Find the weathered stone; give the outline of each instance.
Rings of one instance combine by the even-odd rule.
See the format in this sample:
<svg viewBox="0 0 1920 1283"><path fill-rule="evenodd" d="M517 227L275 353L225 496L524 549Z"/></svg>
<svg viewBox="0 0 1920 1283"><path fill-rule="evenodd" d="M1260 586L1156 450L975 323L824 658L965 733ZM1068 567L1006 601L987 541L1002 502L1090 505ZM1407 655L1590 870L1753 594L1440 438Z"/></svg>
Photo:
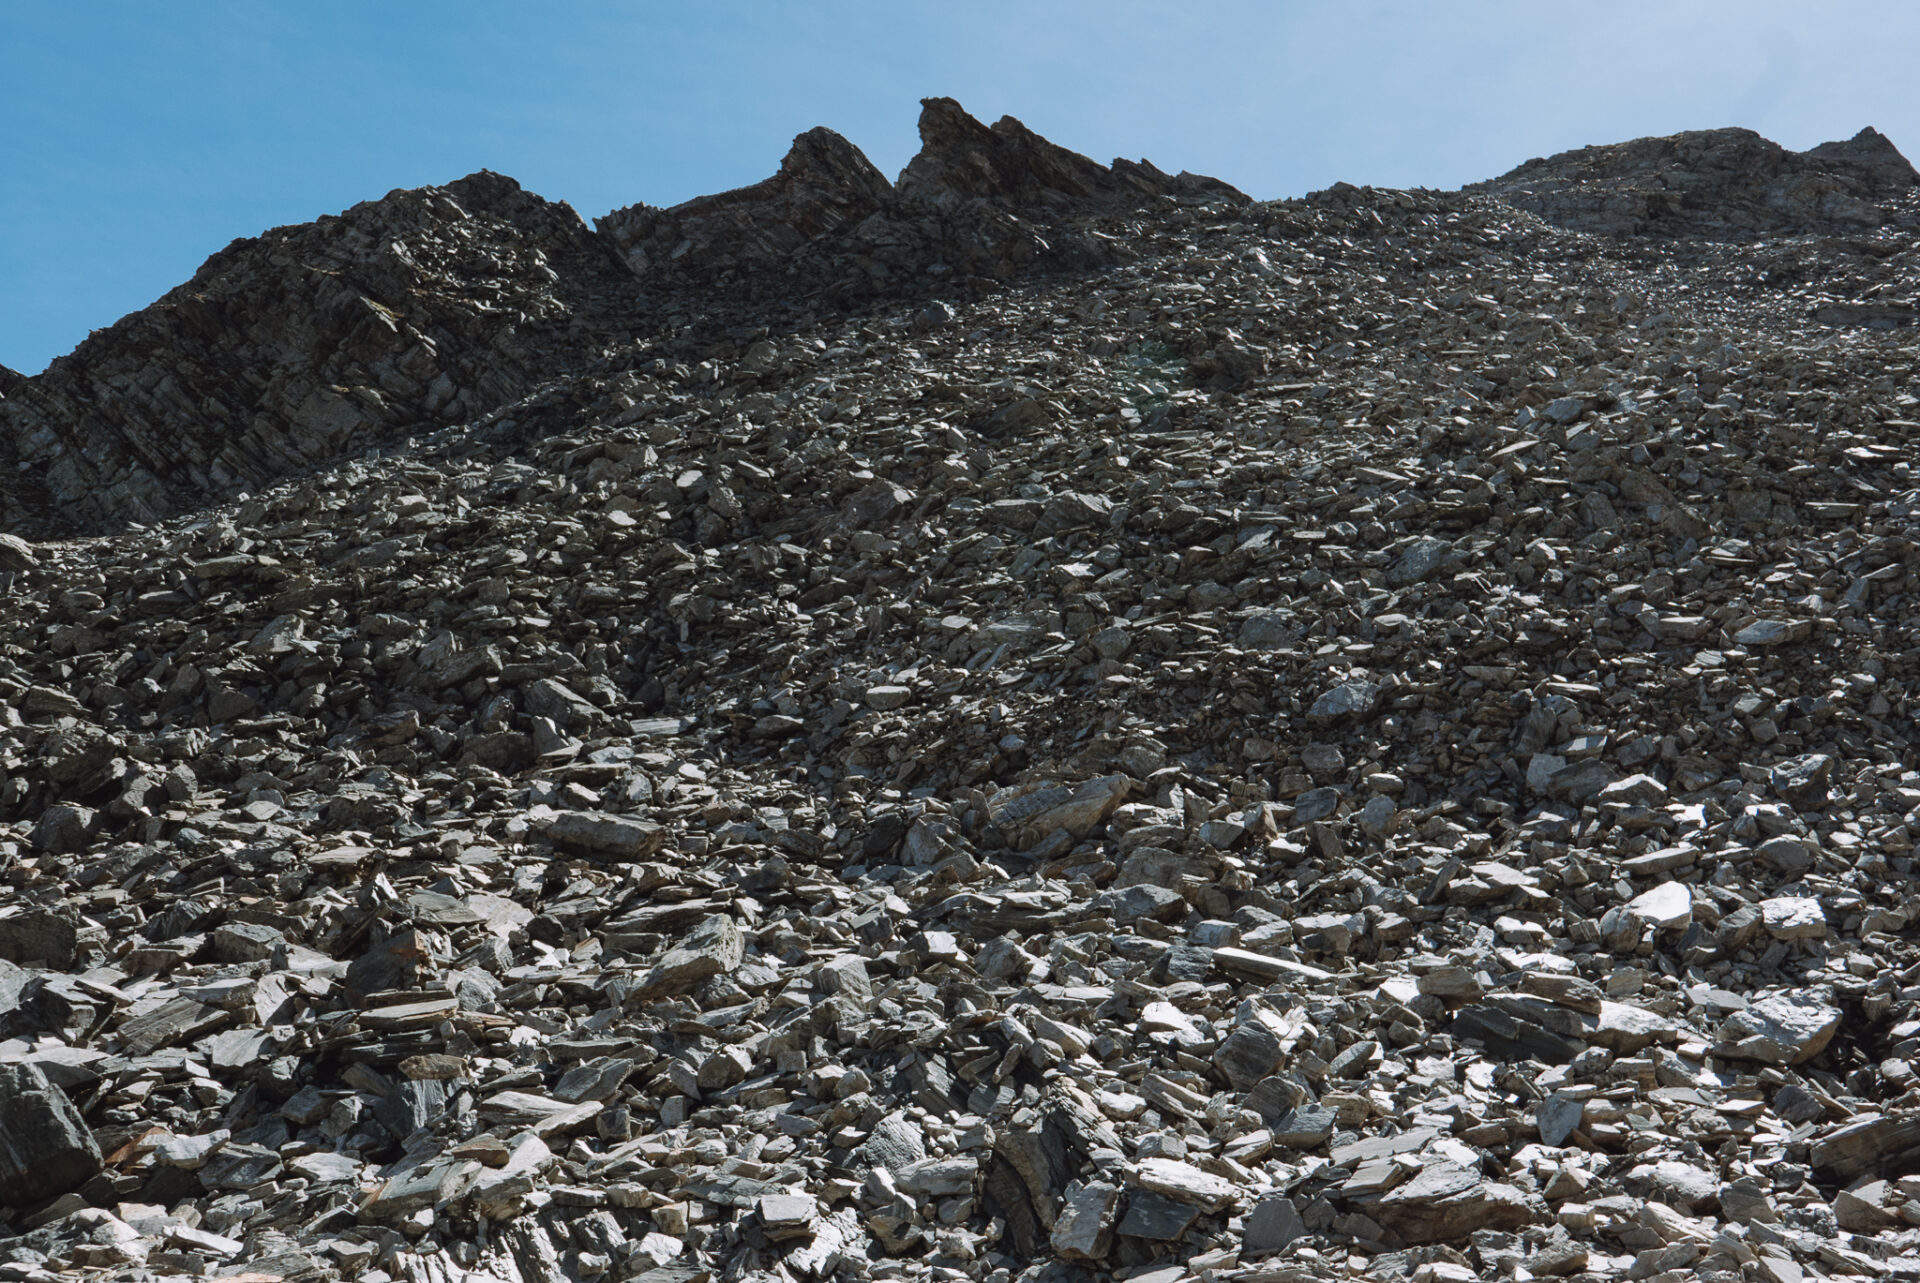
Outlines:
<svg viewBox="0 0 1920 1283"><path fill-rule="evenodd" d="M77 935L75 924L65 917L44 911L29 910L0 918L0 958L15 963L41 966L61 971L69 970L75 962Z"/></svg>
<svg viewBox="0 0 1920 1283"><path fill-rule="evenodd" d="M1308 715L1318 723L1330 725L1369 717L1379 706L1382 694L1378 686L1369 682L1344 682L1329 689L1316 698L1308 710Z"/></svg>
<svg viewBox="0 0 1920 1283"><path fill-rule="evenodd" d="M65 1093L33 1065L0 1063L0 1170L0 1206L24 1207L74 1190L102 1169L102 1156L89 1130Z"/></svg>
<svg viewBox="0 0 1920 1283"><path fill-rule="evenodd" d="M666 832L661 826L647 821L581 812L562 812L552 818L547 827L547 834L556 844L577 848L594 854L625 861L643 860L661 850L666 840Z"/></svg>
<svg viewBox="0 0 1920 1283"><path fill-rule="evenodd" d="M1818 992L1797 991L1773 994L1757 1000L1727 1017L1716 1030L1716 1054L1732 1058L1795 1065L1818 1054L1832 1039L1840 1027L1842 1012Z"/></svg>
<svg viewBox="0 0 1920 1283"><path fill-rule="evenodd" d="M1113 1233L1121 1201L1121 1189L1117 1186L1096 1181L1068 1189L1050 1235L1050 1244L1055 1252L1067 1260L1094 1261L1104 1260L1111 1249Z"/></svg>
<svg viewBox="0 0 1920 1283"><path fill-rule="evenodd" d="M1309 1232L1291 1198L1273 1193L1260 1200L1247 1215L1242 1252L1246 1257L1255 1258L1284 1251L1289 1245Z"/></svg>
<svg viewBox="0 0 1920 1283"><path fill-rule="evenodd" d="M1164 1158L1147 1158L1140 1161L1132 1179L1140 1188L1181 1201L1189 1202L1210 1210L1223 1206L1234 1196L1234 1189L1230 1183L1181 1161Z"/></svg>
<svg viewBox="0 0 1920 1283"><path fill-rule="evenodd" d="M1446 1160L1426 1166L1405 1183L1366 1206L1368 1214L1405 1242L1422 1243L1453 1239L1479 1229L1513 1230L1533 1220L1533 1212L1523 1192L1514 1186L1487 1180L1477 1172Z"/></svg>
<svg viewBox="0 0 1920 1283"><path fill-rule="evenodd" d="M1819 901L1810 897L1778 897L1761 902L1760 908L1765 929L1774 939L1787 941L1824 938L1827 932L1827 922Z"/></svg>
<svg viewBox="0 0 1920 1283"><path fill-rule="evenodd" d="M920 154L896 184L830 130L803 134L772 179L669 209L618 210L595 227L488 174L230 246L187 285L31 379L0 369L0 696L0 1065L33 1066L97 1127L100 1169L13 1219L15 1272L643 1279L1089 1271L1145 1282L1344 1271L1462 1283L1474 1277L1899 1275L1920 1186L1910 868L1920 776L1904 761L1914 519L1912 373L1890 328L1914 324L1916 175L1877 134L1795 155L1722 131L1551 158L1475 194L1347 187L1257 204L1211 180L1084 157L930 99Z"/></svg>

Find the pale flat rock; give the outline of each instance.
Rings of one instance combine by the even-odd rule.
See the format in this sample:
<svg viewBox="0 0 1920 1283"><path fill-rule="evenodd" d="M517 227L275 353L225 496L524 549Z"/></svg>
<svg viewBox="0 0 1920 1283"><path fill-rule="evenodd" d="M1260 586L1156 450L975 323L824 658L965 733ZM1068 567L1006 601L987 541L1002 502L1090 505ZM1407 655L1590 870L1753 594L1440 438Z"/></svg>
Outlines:
<svg viewBox="0 0 1920 1283"><path fill-rule="evenodd" d="M1728 1016L1716 1030L1715 1053L1735 1059L1754 1060L1778 1064L1796 1064L1811 1058L1826 1047L1840 1027L1842 1011L1817 990L1771 994Z"/></svg>
<svg viewBox="0 0 1920 1283"><path fill-rule="evenodd" d="M1675 930L1685 926L1692 920L1692 892L1686 884L1670 881L1659 885L1634 898L1626 906L1628 911L1642 922L1662 930Z"/></svg>
<svg viewBox="0 0 1920 1283"><path fill-rule="evenodd" d="M641 860L658 852L666 841L666 831L658 824L643 820L573 811L556 814L547 824L547 834L555 843L620 860Z"/></svg>
<svg viewBox="0 0 1920 1283"><path fill-rule="evenodd" d="M1826 937L1828 924L1820 902L1812 897L1789 896L1768 899L1759 903L1766 932L1775 939L1787 941L1822 939Z"/></svg>
<svg viewBox="0 0 1920 1283"><path fill-rule="evenodd" d="M1179 1160L1164 1158L1147 1158L1141 1160L1132 1174L1131 1182L1140 1188L1183 1202L1211 1209L1223 1206L1234 1197L1235 1189L1232 1183Z"/></svg>
<svg viewBox="0 0 1920 1283"><path fill-rule="evenodd" d="M868 687L864 696L867 706L877 711L890 711L904 707L911 701L913 692L910 687L898 685L882 684Z"/></svg>

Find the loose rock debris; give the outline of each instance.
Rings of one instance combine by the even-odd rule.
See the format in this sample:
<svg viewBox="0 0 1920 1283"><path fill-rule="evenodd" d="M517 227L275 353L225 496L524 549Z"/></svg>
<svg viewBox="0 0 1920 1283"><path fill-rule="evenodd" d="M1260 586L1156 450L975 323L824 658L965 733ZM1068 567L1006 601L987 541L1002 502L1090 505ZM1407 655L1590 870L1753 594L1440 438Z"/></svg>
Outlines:
<svg viewBox="0 0 1920 1283"><path fill-rule="evenodd" d="M1920 779L1912 759L1915 351L1892 317L1915 289L1916 176L1877 134L1795 155L1731 130L1538 161L1474 194L1345 187L1274 203L1136 163L1107 167L930 100L923 153L895 185L829 131L813 131L768 183L668 210L622 210L593 229L492 174L389 198L224 250L189 284L32 379L0 375L9 533L0 546L0 1278L856 1280L1765 1279L1920 1276L1920 902L1911 879ZM1649 173L1687 195L1653 209Z"/></svg>

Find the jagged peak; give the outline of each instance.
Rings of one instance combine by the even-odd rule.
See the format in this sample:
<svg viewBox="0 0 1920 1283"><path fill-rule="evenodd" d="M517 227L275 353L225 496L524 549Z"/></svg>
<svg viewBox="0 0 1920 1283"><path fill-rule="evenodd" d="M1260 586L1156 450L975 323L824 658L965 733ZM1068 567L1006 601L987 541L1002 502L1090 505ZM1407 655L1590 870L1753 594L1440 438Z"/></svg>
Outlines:
<svg viewBox="0 0 1920 1283"><path fill-rule="evenodd" d="M795 202L805 210L821 204L839 209L875 205L892 195L893 186L860 149L835 130L818 125L796 136L775 173L760 182L718 193L696 197L670 208L669 213L704 210L725 206L742 206L769 201Z"/></svg>
<svg viewBox="0 0 1920 1283"><path fill-rule="evenodd" d="M892 193L893 185L860 149L836 131L824 126L817 126L796 136L778 171L793 181L859 191L876 201Z"/></svg>
<svg viewBox="0 0 1920 1283"><path fill-rule="evenodd" d="M1871 126L1866 126L1848 140L1823 143L1800 154L1807 157L1849 166L1865 172L1877 183L1890 188L1920 186L1920 174L1889 138Z"/></svg>
<svg viewBox="0 0 1920 1283"><path fill-rule="evenodd" d="M694 198L663 210L643 203L611 211L594 223L636 275L647 279L665 262L685 260L694 264L725 260L742 265L775 261L790 255L800 244L881 209L895 194L884 174L851 142L830 128L816 127L796 136L775 173L752 185Z"/></svg>
<svg viewBox="0 0 1920 1283"><path fill-rule="evenodd" d="M939 200L974 197L1016 204L1031 201L1091 200L1132 191L1107 168L1081 154L1052 143L1011 116L1004 116L990 128L969 114L951 97L923 98L919 129L923 147L904 169L897 184L901 194Z"/></svg>
<svg viewBox="0 0 1920 1283"><path fill-rule="evenodd" d="M1170 176L1149 162L1117 159L1108 167L1049 140L1009 114L987 127L950 97L923 98L919 129L923 147L901 173L897 188L903 195L941 202L963 199L987 199L1015 209L1036 207L1060 209L1128 204L1145 197L1168 195L1211 197L1244 204L1249 198L1226 182L1186 172Z"/></svg>
<svg viewBox="0 0 1920 1283"><path fill-rule="evenodd" d="M90 337L13 391L0 384L0 470L38 478L44 494L36 506L68 525L105 525L124 519L151 520L237 488L262 484L402 431L480 414L582 356L570 335L576 318L632 286L571 207L539 197L504 175L482 170L440 187L400 188L332 215L235 240L208 258L187 282Z"/></svg>

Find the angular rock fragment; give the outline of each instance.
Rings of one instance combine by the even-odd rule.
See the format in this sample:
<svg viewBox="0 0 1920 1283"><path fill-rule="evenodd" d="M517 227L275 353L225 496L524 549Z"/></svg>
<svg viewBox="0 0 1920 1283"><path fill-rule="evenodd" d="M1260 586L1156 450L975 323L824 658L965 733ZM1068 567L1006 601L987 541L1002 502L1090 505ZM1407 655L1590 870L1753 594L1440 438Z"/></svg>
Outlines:
<svg viewBox="0 0 1920 1283"><path fill-rule="evenodd" d="M1316 698L1308 710L1308 716L1320 723L1333 724L1368 717L1377 709L1382 695L1379 688L1371 683L1356 681L1337 684Z"/></svg>
<svg viewBox="0 0 1920 1283"><path fill-rule="evenodd" d="M1091 1182L1068 1190L1050 1235L1049 1246L1065 1260L1104 1261L1111 1249L1115 1223L1121 1201L1121 1191L1118 1186L1099 1182Z"/></svg>
<svg viewBox="0 0 1920 1283"><path fill-rule="evenodd" d="M1796 1064L1813 1057L1826 1047L1840 1028L1842 1012L1817 992L1775 993L1757 1000L1728 1016L1716 1029L1716 1053L1731 1058L1781 1064Z"/></svg>
<svg viewBox="0 0 1920 1283"><path fill-rule="evenodd" d="M1478 1172L1444 1161L1426 1166L1405 1183L1366 1205L1368 1214L1405 1242L1422 1243L1454 1239L1478 1229L1513 1230L1533 1220L1534 1212L1523 1192L1514 1186L1487 1180Z"/></svg>
<svg viewBox="0 0 1920 1283"><path fill-rule="evenodd" d="M686 990L701 980L726 973L740 965L744 956L744 940L732 918L716 914L687 934L644 973L640 980L639 996L650 997Z"/></svg>
<svg viewBox="0 0 1920 1283"><path fill-rule="evenodd" d="M576 848L609 858L630 861L643 860L657 853L665 843L667 834L660 826L646 821L578 812L564 812L552 818L547 827L548 836L557 844Z"/></svg>
<svg viewBox="0 0 1920 1283"><path fill-rule="evenodd" d="M79 1187L102 1168L102 1156L90 1131L66 1094L33 1064L0 1064L0 1171L0 1205L22 1207L50 1199Z"/></svg>

